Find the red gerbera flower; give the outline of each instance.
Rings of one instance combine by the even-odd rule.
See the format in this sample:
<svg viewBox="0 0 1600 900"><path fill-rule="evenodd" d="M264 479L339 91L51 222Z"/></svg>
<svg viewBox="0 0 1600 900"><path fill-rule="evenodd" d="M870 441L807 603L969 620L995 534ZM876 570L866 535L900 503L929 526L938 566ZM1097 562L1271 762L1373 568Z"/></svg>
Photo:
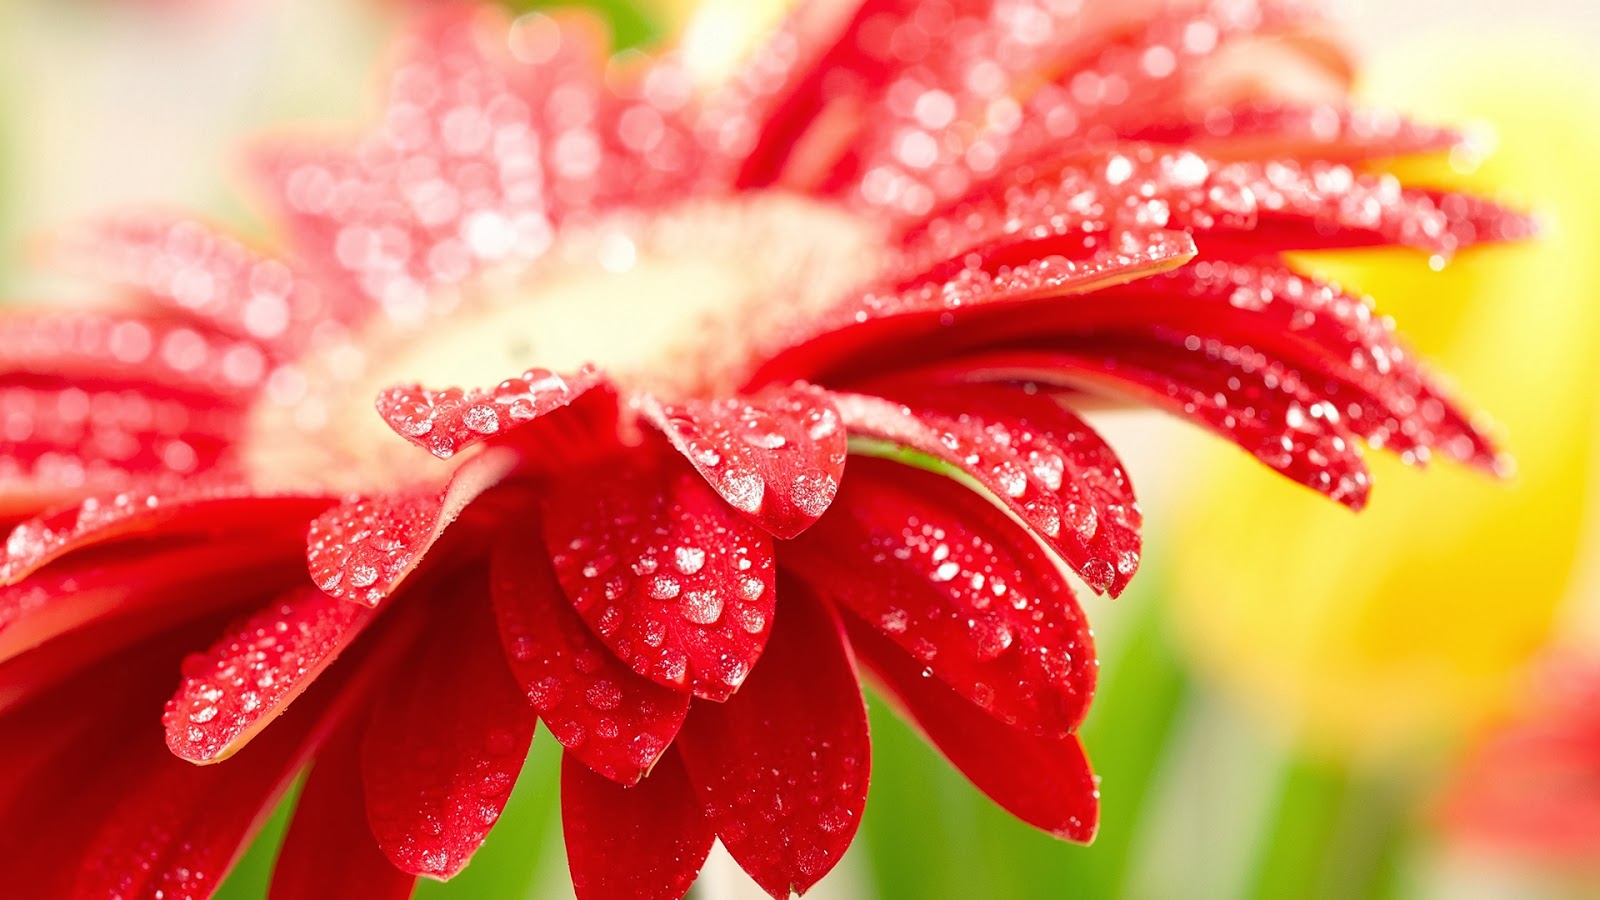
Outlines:
<svg viewBox="0 0 1600 900"><path fill-rule="evenodd" d="M1092 637L1062 567L1098 591L1121 592L1138 564L1140 511L1117 457L1065 402L1085 394L1149 402L1221 433L1284 474L1355 508L1368 496L1357 438L1419 460L1434 452L1492 469L1492 445L1438 390L1366 300L1287 269L1286 250L1402 243L1442 257L1476 241L1523 235L1526 222L1474 199L1408 188L1352 165L1451 145L1453 135L1344 106L1343 58L1305 36L1312 12L1297 2L1167 3L1135 16L1121 3L873 0L798 13L730 84L699 91L674 59L611 61L582 24L445 17L428 22L404 52L379 130L347 149L267 151L261 168L294 247L271 255L188 220L118 221L69 244L73 256L129 288L126 302L91 311L19 313L0 320L6 512L17 524L0 567L0 801L10 890L31 896L204 896L296 774L312 766L273 883L274 897L405 895L415 874L449 878L484 840L516 777L539 718L567 749L561 788L569 861L580 898L681 895L716 838L774 897L810 887L846 850L862 813L870 756L856 660L974 783L1022 819L1067 839L1088 841L1097 823L1096 787L1075 733L1095 685Z"/></svg>

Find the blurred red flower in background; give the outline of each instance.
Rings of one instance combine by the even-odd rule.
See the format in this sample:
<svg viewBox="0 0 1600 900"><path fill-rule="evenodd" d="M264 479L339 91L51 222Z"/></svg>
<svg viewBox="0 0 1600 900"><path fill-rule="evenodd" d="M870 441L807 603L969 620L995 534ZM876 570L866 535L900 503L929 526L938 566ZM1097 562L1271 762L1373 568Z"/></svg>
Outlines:
<svg viewBox="0 0 1600 900"><path fill-rule="evenodd" d="M1302 3L1097 4L872 2L798 13L726 84L699 90L676 58L604 60L604 43L583 20L439 16L422 23L399 61L379 129L347 148L265 150L260 170L293 246L270 254L194 221L145 217L114 222L65 242L67 256L128 291L96 310L10 313L0 320L0 508L15 523L0 563L0 799L12 884L27 895L207 895L299 770L313 764L273 881L274 896L407 895L414 876L457 873L495 823L540 718L566 749L561 795L569 859L579 897L680 896L716 840L774 897L809 887L835 864L856 833L871 757L856 659L971 781L1020 818L1067 839L1089 840L1097 822L1096 786L1075 734L1094 688L1093 638L1057 560L1097 591L1120 593L1139 563L1140 510L1116 456L1066 404L1081 394L1152 404L1215 430L1290 478L1358 509L1369 491L1357 439L1421 460L1435 453L1493 470L1493 446L1438 390L1366 300L1287 269L1284 251L1401 243L1443 258L1478 241L1523 236L1528 223L1475 198L1411 189L1354 165L1451 146L1454 135L1342 105L1349 70Z"/></svg>
<svg viewBox="0 0 1600 900"><path fill-rule="evenodd" d="M1541 678L1531 703L1479 742L1453 776L1440 810L1448 832L1481 851L1486 848L1538 862L1566 864L1591 869L1600 851L1600 707L1600 675L1591 663L1568 661Z"/></svg>

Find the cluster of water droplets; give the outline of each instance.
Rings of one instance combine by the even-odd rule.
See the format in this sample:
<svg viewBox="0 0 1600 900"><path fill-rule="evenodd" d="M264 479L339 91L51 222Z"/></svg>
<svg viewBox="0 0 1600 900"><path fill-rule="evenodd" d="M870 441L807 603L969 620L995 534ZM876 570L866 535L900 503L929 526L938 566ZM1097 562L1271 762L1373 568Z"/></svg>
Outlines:
<svg viewBox="0 0 1600 900"><path fill-rule="evenodd" d="M1088 705L1096 669L1088 625L1048 555L1008 518L982 498L936 474L905 471L883 480L888 463L876 463L858 477L868 479L854 488L848 484L840 503L849 503L853 520L825 518L816 535L801 538L801 552L828 594L901 646L931 675L936 675L964 696L1003 720L1035 730L1071 731ZM852 589L850 581L863 563L874 570L875 589L869 593Z"/></svg>
<svg viewBox="0 0 1600 900"><path fill-rule="evenodd" d="M780 536L793 536L823 513L836 494L846 455L846 435L832 402L819 390L798 386L786 389L773 389L753 398L725 398L664 404L645 397L642 409L728 503Z"/></svg>
<svg viewBox="0 0 1600 900"><path fill-rule="evenodd" d="M607 647L635 671L662 684L718 699L731 695L748 676L770 630L775 600L770 537L732 511L694 473L680 472L659 480L630 479L613 485L578 509L558 497L546 503L547 538L556 572L567 595Z"/></svg>
<svg viewBox="0 0 1600 900"><path fill-rule="evenodd" d="M688 711L689 694L641 678L608 649L578 617L548 571L549 563L531 555L544 553L543 546L500 548L493 564L495 604L508 659L529 700L556 739L596 772L623 783L631 783L652 767L671 742Z"/></svg>
<svg viewBox="0 0 1600 900"><path fill-rule="evenodd" d="M392 387L377 397L377 411L397 433L426 448L438 458L448 459L464 448L492 436L502 434L564 406L601 381L593 369L585 367L567 378L545 369L531 369L490 389L450 387L434 390L415 385Z"/></svg>
<svg viewBox="0 0 1600 900"><path fill-rule="evenodd" d="M318 591L306 589L265 605L206 652L191 655L183 661L183 682L162 716L171 748L182 757L195 761L209 761L236 750L235 742L263 726L314 679L369 621L373 613L364 607L330 598Z"/></svg>
<svg viewBox="0 0 1600 900"><path fill-rule="evenodd" d="M423 553L441 525L444 502L439 493L425 492L416 494L350 500L312 521L307 540L307 557L311 578L322 591L340 598L354 600L367 605L375 605L401 580Z"/></svg>
<svg viewBox="0 0 1600 900"><path fill-rule="evenodd" d="M1443 397L1395 334L1393 320L1374 315L1370 298L1352 296L1333 286L1280 268L1204 261L1166 278L1186 286L1191 302L1225 302L1235 310L1268 320L1284 335L1319 346L1323 355L1294 362L1301 372L1325 372L1333 376L1328 386L1316 384L1316 391L1332 401L1347 427L1376 446L1390 447L1409 461L1425 461L1431 447L1460 460L1493 467L1494 454L1487 439ZM1194 337L1196 343L1210 338Z"/></svg>
<svg viewBox="0 0 1600 900"><path fill-rule="evenodd" d="M1129 484L1114 456L1087 426L1049 402L1011 401L1050 414L1060 428L1042 429L1016 408L1008 416L993 408L985 415L953 411L965 405L981 406L1006 396L1003 390L989 396L952 397L949 411L921 406L914 408L860 395L840 395L840 408L852 429L928 453L961 469L988 490L1074 566L1090 586L1103 591L1129 579L1137 565L1139 520Z"/></svg>

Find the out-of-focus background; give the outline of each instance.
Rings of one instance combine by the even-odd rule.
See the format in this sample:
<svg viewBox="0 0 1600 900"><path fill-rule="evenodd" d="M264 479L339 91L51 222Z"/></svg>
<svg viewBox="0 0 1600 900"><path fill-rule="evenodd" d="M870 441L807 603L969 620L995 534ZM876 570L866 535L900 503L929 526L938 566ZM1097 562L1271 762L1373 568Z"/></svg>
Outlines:
<svg viewBox="0 0 1600 900"><path fill-rule="evenodd" d="M1105 794L1104 828L1094 847L1065 846L1009 820L890 716L874 711L874 782L861 838L843 865L813 892L817 898L1371 898L1600 897L1600 826L1582 816L1585 798L1600 817L1600 738L1581 741L1561 731L1579 713L1558 703L1600 665L1597 442L1600 414L1600 70L1600 4L1588 0L1373 0L1351 11L1348 34L1365 58L1361 96L1434 122L1469 126L1488 153L1405 163L1407 174L1430 183L1471 187L1540 214L1547 233L1537 244L1473 252L1434 272L1423 258L1392 251L1305 257L1298 263L1371 293L1472 403L1496 416L1520 469L1503 485L1441 464L1424 474L1377 458L1374 502L1359 517L1269 475L1241 454L1158 416L1123 414L1098 419L1130 463L1150 527L1144 571L1122 600L1086 599L1103 651L1103 686L1085 733ZM23 300L83 291L46 273L33 257L36 236L75 220L132 206L188 209L260 230L239 160L246 137L267 131L350 129L372 108L375 66L407 3L385 0L8 0L0 4L0 291ZM554 802L554 747L542 735L510 810L476 863L451 886L425 885L419 897L563 896L565 876ZM691 21L692 0L596 0L621 46L688 40L710 55L732 56L779 0L713 0ZM230 897L259 897L273 844L271 827L226 889ZM714 860L698 890L706 897L760 896L728 862ZM1513 737L1531 726L1555 735L1542 743Z"/></svg>

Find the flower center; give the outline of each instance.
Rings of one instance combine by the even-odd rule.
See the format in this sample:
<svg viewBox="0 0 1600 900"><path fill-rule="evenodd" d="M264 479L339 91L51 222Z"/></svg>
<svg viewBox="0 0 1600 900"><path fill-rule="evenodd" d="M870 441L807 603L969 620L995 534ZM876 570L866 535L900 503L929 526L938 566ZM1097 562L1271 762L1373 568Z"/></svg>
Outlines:
<svg viewBox="0 0 1600 900"><path fill-rule="evenodd" d="M533 367L566 373L592 363L626 391L647 391L665 399L731 393L794 325L819 314L879 272L884 242L871 225L837 207L787 194L759 193L724 202L697 201L666 210L625 212L559 230L536 260L502 263L459 281L437 285L420 316L382 316L340 346L320 351L299 362L254 417L249 457L257 473L327 483L330 467L388 474L390 464L416 468L416 450L388 431L372 407L378 392L393 385L488 387Z"/></svg>

